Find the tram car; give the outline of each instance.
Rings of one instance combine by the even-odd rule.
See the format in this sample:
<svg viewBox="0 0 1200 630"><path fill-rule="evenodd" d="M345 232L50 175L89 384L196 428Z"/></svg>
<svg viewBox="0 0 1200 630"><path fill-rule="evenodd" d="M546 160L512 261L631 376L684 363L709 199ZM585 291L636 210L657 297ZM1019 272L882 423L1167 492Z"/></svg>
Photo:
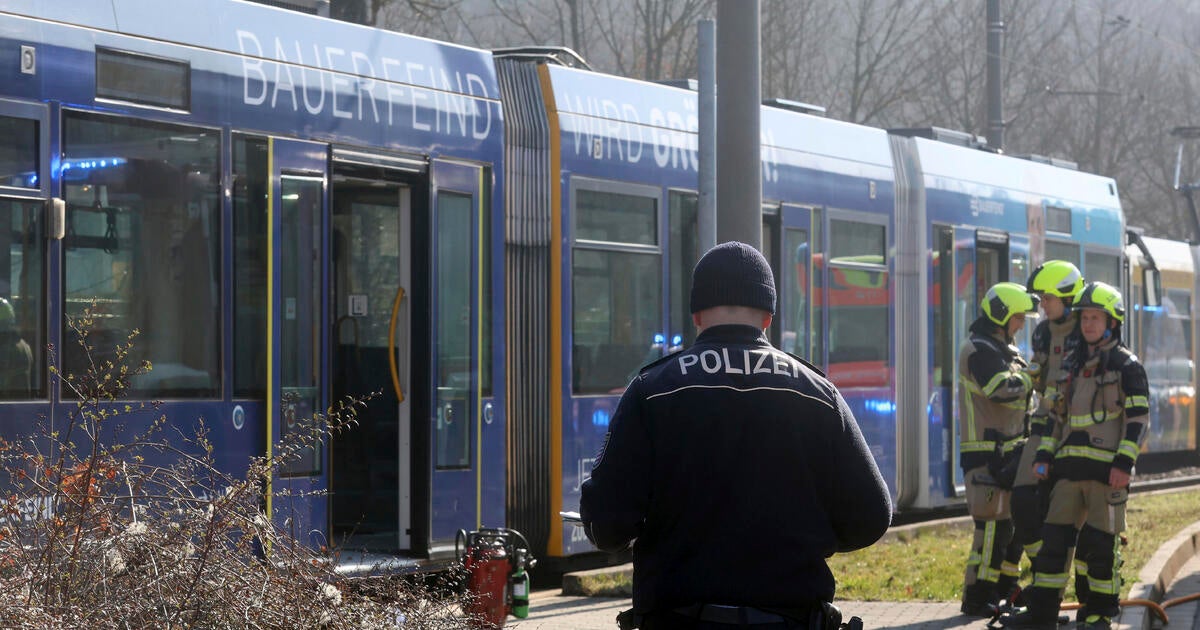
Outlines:
<svg viewBox="0 0 1200 630"><path fill-rule="evenodd" d="M4 146L0 203L7 225L1 294L14 305L19 333L35 351L30 388L7 392L0 408L0 436L20 434L40 413L57 429L74 402L49 374L48 344L58 349L63 373L78 372L86 359L65 322L96 303L92 344L100 353L139 329L131 361L151 360L154 370L133 382L132 399L161 400L160 412L184 430L203 418L220 468L236 472L333 401L380 391L359 415L360 427L312 450L273 481L265 509L309 544L341 548L344 562L360 549L415 560L452 556L456 531L503 523L505 512L505 408L503 233L503 121L491 53L244 2L117 0L113 2L16 0L0 6L0 145ZM328 490L327 495L286 496L286 491ZM46 231L52 222L66 225L59 235Z"/></svg>
<svg viewBox="0 0 1200 630"><path fill-rule="evenodd" d="M76 372L86 360L66 322L89 307L97 313L92 345L101 351L140 329L133 357L155 366L132 385L131 398L162 401L160 411L182 430L204 419L220 466L235 474L310 415L344 397L380 392L360 414L361 426L316 448L273 481L266 508L310 544L332 546L351 568L417 569L451 557L457 530L504 526L524 532L537 556L568 557L594 550L557 512L574 509L621 392L642 365L693 341L687 306L691 268L699 256L695 91L594 72L571 54L479 50L234 0L176 0L168 10L154 0L9 0L0 10L0 203L9 226L0 256L0 295L14 308L13 328L34 351L27 385L0 389L0 437L21 436L38 416L59 427L74 403L50 371ZM954 359L984 290L998 280L1024 281L1033 266L1050 257L1075 261L1090 278L1129 288L1127 257L1125 222L1114 180L1047 163L988 153L974 137L933 129L887 131L766 105L762 111L763 248L776 271L780 303L770 336L777 345L825 369L854 410L901 511L961 503ZM1189 372L1164 390L1162 433L1150 449L1195 450L1194 380ZM1158 260L1174 309L1138 311L1191 323L1173 292L1192 289L1166 271L1175 260ZM1183 374L1183 363L1163 355L1163 383ZM328 491L296 497L289 489Z"/></svg>
<svg viewBox="0 0 1200 630"><path fill-rule="evenodd" d="M1150 417L1145 449L1152 454L1195 454L1197 445L1196 408L1195 340L1196 322L1194 306L1197 293L1196 262L1197 248L1189 243L1151 237L1142 237L1144 248L1132 244L1126 248L1132 274L1127 302L1127 319L1123 329L1125 340L1141 359L1150 382ZM1143 269L1157 269L1158 286L1146 291ZM1158 298L1147 303L1146 296L1156 294Z"/></svg>

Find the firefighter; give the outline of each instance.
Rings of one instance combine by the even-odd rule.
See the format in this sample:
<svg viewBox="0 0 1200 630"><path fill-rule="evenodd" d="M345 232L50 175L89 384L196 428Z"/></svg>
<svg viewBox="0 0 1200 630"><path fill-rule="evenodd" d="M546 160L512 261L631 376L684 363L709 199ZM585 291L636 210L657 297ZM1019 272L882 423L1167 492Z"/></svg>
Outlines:
<svg viewBox="0 0 1200 630"><path fill-rule="evenodd" d="M1042 436L1050 433L1049 404L1057 396L1053 384L1047 387L1048 375L1059 373L1064 359L1078 343L1078 315L1071 307L1084 286L1082 274L1073 263L1062 260L1050 260L1036 267L1028 278L1026 290L1040 298L1040 305L1045 318L1037 324L1032 335L1033 356L1028 369L1039 397L1039 406L1031 413L1027 441L1021 452L1011 497L1013 536L1002 569L999 591L1002 598L1008 596L1016 586L1020 559L1023 552L1033 561L1040 547L1040 536L1049 494L1048 481L1039 480L1032 474L1035 455ZM1086 589L1086 583L1076 585L1078 593L1081 586Z"/></svg>
<svg viewBox="0 0 1200 630"><path fill-rule="evenodd" d="M695 266L689 305L699 334L693 345L644 367L626 389L611 420L606 440L582 489L580 511L587 537L600 549L615 552L633 543L633 609L618 617L621 628L717 630L745 624L761 630L837 627L840 615L832 605L835 583L825 558L871 545L888 529L892 512L889 492L851 411L835 386L815 368L771 345L763 332L771 323L776 304L773 274L763 255L748 245L728 241L709 250Z"/></svg>
<svg viewBox="0 0 1200 630"><path fill-rule="evenodd" d="M961 348L958 365L961 386L959 390L962 430L960 446L968 509L976 527L966 567L961 612L973 616L992 616L1000 596L998 589L1004 555L1012 535L1010 511L1010 488L1015 474L1018 449L1024 442L1024 421L1033 384L1025 361L1013 343L1013 336L1024 326L1026 314L1037 309L1039 299L1018 283L1002 282L990 287L981 303L982 314L970 326L970 335Z"/></svg>
<svg viewBox="0 0 1200 630"><path fill-rule="evenodd" d="M1119 534L1124 530L1129 481L1144 437L1148 413L1148 384L1143 365L1121 342L1121 327L1125 313L1120 292L1106 283L1088 283L1076 299L1081 339L1057 380L1057 396L1052 407L1053 433L1043 438L1036 455L1035 476L1045 479L1052 468L1054 477L1049 508L1042 531L1043 544L1034 562L1033 585L1023 593L1028 609L1001 619L1005 627L1055 629L1062 595L1069 573L1068 550L1074 542L1077 556L1086 565L1086 590L1081 601L1082 630L1110 630L1112 617L1119 613L1120 569Z"/></svg>

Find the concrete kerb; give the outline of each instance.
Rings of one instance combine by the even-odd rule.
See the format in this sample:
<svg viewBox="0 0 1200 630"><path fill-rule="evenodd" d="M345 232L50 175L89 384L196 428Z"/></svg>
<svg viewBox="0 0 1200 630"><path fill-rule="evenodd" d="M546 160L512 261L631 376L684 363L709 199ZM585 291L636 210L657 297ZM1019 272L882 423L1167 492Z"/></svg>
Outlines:
<svg viewBox="0 0 1200 630"><path fill-rule="evenodd" d="M1130 590L1128 599L1144 599L1160 603L1167 589L1177 576L1182 566L1200 550L1200 522L1196 522L1159 547L1140 573L1138 582ZM1146 606L1128 606L1123 608L1117 623L1130 630L1150 630L1153 624L1154 616Z"/></svg>

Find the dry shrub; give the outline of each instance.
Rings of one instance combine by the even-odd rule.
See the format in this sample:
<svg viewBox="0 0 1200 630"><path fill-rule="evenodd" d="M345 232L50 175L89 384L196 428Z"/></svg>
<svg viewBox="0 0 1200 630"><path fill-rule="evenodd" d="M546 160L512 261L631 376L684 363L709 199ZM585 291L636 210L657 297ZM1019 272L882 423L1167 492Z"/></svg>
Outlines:
<svg viewBox="0 0 1200 630"><path fill-rule="evenodd" d="M264 514L264 491L273 475L324 439L352 428L364 399L346 399L305 424L306 430L292 432L273 448L273 457L252 457L243 476L224 472L215 467L207 429L202 422L181 432L160 413L158 403L120 402L134 377L152 370L148 362L133 368L126 366L137 330L106 359L98 358L87 337L93 323L89 312L70 322L90 360L84 374L52 376L78 401L60 433L41 425L25 437L0 443L0 484L7 498L0 503L0 628L459 628L467 625L460 613L455 574L417 580L402 578L346 578L337 574L330 553L303 545Z"/></svg>

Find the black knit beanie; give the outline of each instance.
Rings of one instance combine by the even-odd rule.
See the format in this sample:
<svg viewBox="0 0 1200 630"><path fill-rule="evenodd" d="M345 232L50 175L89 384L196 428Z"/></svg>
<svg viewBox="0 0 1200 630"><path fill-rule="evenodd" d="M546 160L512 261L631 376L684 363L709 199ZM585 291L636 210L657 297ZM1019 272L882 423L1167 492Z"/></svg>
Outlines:
<svg viewBox="0 0 1200 630"><path fill-rule="evenodd" d="M745 306L775 313L776 295L772 272L768 263L759 251L744 243L732 241L718 245L706 252L696 265L693 272L690 300L690 312L695 313L716 306Z"/></svg>

